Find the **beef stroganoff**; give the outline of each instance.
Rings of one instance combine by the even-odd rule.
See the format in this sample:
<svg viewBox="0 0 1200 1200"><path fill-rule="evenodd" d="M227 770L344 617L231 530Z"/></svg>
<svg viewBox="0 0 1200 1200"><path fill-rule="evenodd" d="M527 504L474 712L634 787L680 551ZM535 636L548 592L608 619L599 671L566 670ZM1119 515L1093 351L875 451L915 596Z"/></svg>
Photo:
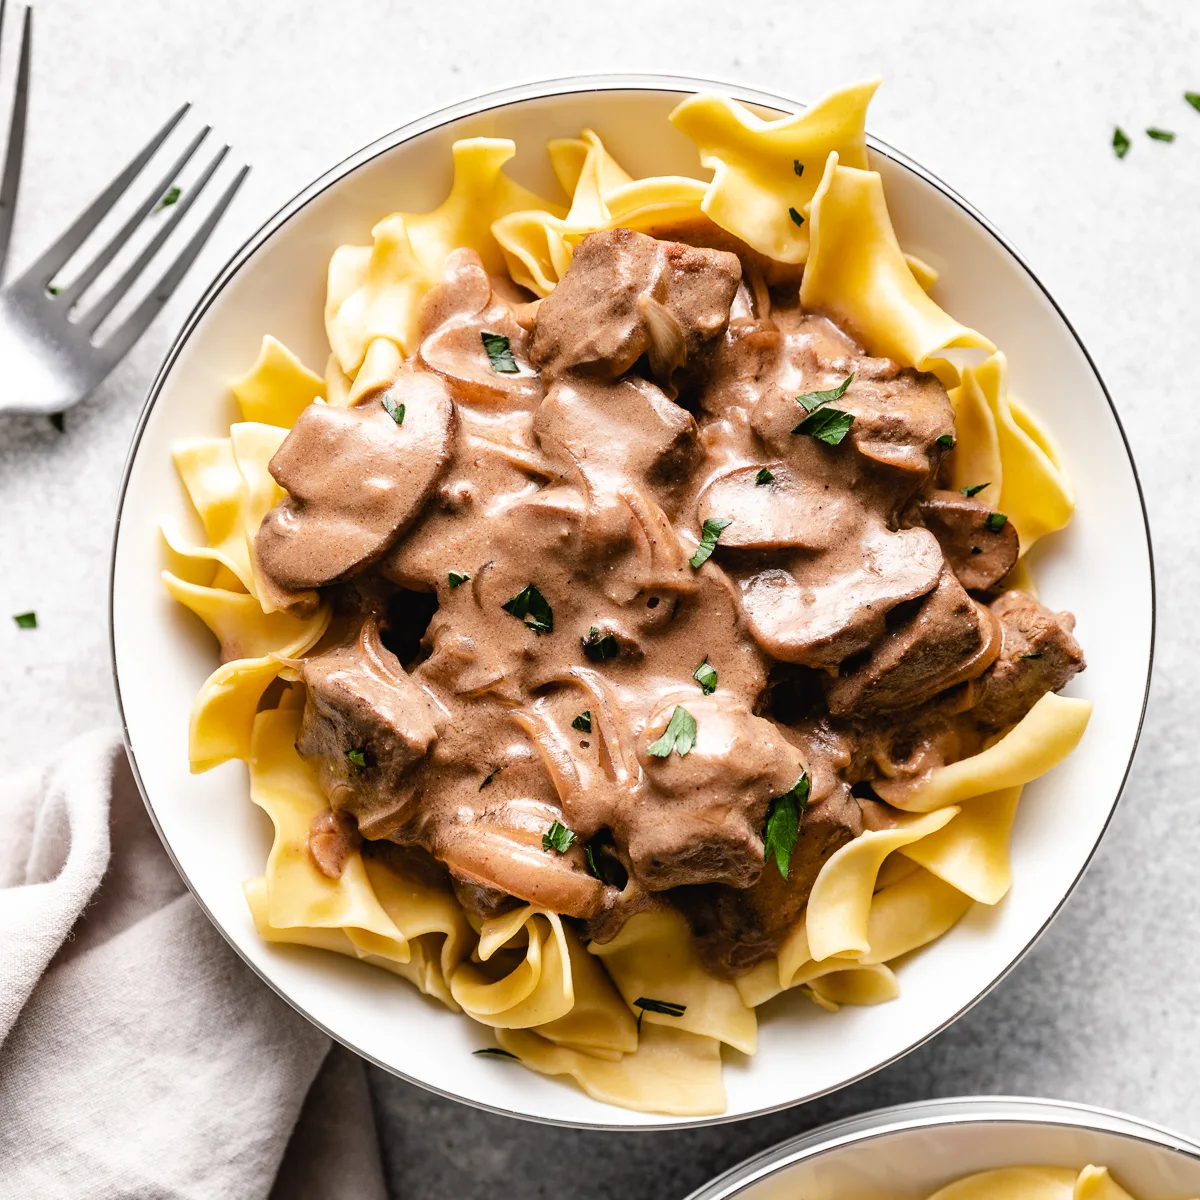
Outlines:
<svg viewBox="0 0 1200 1200"><path fill-rule="evenodd" d="M1085 664L1070 617L1039 602L1025 553L1071 519L1073 493L1049 436L1008 393L1004 353L931 299L936 273L899 247L864 140L872 83L845 88L795 117L766 120L724 96L691 96L671 116L713 176L630 178L591 130L547 147L567 205L539 198L504 175L513 142L479 137L454 144L454 185L437 210L382 219L369 246L341 246L330 263L325 320L332 352L322 378L271 337L234 392L243 416L226 437L179 444L174 457L208 544L165 530L175 564L166 587L217 635L222 662L198 695L189 732L193 771L241 758L276 834L264 874L244 889L261 936L341 952L406 977L429 996L495 1030L494 1055L573 1080L594 1098L633 1109L692 1115L722 1112L721 1045L754 1053L757 1005L794 988L823 1008L880 1003L899 994L893 961L943 935L975 902L996 905L1011 885L1007 846L1022 786L1062 761L1083 735L1091 705L1057 694Z"/></svg>

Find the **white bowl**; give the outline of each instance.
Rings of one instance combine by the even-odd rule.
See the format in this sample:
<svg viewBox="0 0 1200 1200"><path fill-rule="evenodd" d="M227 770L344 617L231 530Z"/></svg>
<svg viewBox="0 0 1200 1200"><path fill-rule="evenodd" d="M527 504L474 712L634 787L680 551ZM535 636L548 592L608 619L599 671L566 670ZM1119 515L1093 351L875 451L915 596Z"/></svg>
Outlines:
<svg viewBox="0 0 1200 1200"><path fill-rule="evenodd" d="M703 80L641 77L566 79L493 94L426 116L372 144L318 180L254 235L213 284L181 330L152 387L131 450L119 506L112 574L112 647L129 754L151 814L180 872L217 927L260 976L313 1022L362 1055L406 1079L485 1108L550 1122L607 1128L699 1124L757 1114L813 1098L870 1073L917 1046L964 1012L1020 959L1065 900L1093 853L1115 805L1137 741L1149 677L1153 632L1153 585L1150 547L1138 482L1117 417L1095 369L1067 321L1021 259L973 209L927 173L881 142L870 142L901 243L942 272L935 295L956 318L985 332L1008 354L1013 391L1057 434L1078 493L1078 514L1069 529L1036 549L1035 564L1044 600L1075 612L1090 667L1070 689L1096 703L1084 742L1065 764L1027 788L1013 837L1015 888L995 911L977 905L952 932L901 968L901 998L885 1006L823 1013L795 994L762 1009L760 1050L753 1060L727 1055L728 1110L723 1118L699 1121L630 1113L592 1101L569 1085L470 1055L491 1033L435 1005L390 975L332 954L266 943L257 938L240 886L261 872L270 843L269 822L248 800L245 769L235 762L198 777L188 774L187 725L192 699L217 660L212 642L161 587L160 521L189 522L192 514L171 462L170 447L179 438L224 435L237 415L227 384L254 360L262 334L271 332L318 369L328 355L321 312L327 263L338 244L368 242L371 225L389 211L432 208L450 185L452 141L477 134L516 138L513 175L537 191L554 194L545 141L592 126L631 173L701 174L693 146L665 120L682 93L717 88L777 111L803 107L783 98Z"/></svg>
<svg viewBox="0 0 1200 1200"><path fill-rule="evenodd" d="M923 1200L945 1184L978 1171L1022 1165L1058 1166L1080 1170L1088 1164L1108 1167L1117 1181L1139 1200L1174 1200L1200 1194L1200 1145L1172 1132L1127 1116L1087 1106L1033 1099L989 1097L922 1102L880 1110L828 1125L748 1159L692 1194L689 1200L836 1200L870 1196L885 1200Z"/></svg>

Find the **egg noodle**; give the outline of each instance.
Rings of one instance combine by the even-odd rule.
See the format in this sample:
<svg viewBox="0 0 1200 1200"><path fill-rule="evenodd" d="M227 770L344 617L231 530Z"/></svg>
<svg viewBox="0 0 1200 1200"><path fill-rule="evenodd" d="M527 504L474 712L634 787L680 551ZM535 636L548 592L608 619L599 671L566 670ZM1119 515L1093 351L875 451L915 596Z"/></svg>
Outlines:
<svg viewBox="0 0 1200 1200"><path fill-rule="evenodd" d="M973 1174L940 1189L927 1200L1136 1200L1111 1175L1108 1168L1089 1165L1081 1170L1043 1166L1023 1166L1002 1168Z"/></svg>
<svg viewBox="0 0 1200 1200"><path fill-rule="evenodd" d="M325 322L332 351L322 377L269 335L249 372L231 386L243 416L224 437L190 440L174 447L175 463L204 535L164 529L171 569L162 574L170 594L204 621L220 643L222 662L200 689L190 720L190 762L198 772L237 758L248 766L250 799L269 815L276 831L264 874L245 883L245 896L262 938L338 952L403 976L423 992L495 1031L497 1047L537 1073L568 1076L599 1101L637 1110L694 1116L724 1111L721 1045L754 1054L757 1006L792 988L825 1009L881 1003L899 994L895 961L948 932L973 904L997 905L1012 885L1008 843L1023 785L1059 764L1079 742L1091 704L1047 692L1018 723L977 754L942 768L898 801L895 827L860 834L825 861L800 922L774 957L731 982L704 970L680 912L659 909L633 915L609 942L586 944L558 914L528 904L486 920L467 916L450 889L410 877L354 849L338 879L319 871L306 847L311 824L329 805L314 772L295 747L305 698L297 663L318 644L331 620L328 601L283 610L260 578L250 549L262 519L284 495L267 464L308 404L346 405L390 380L418 345L418 311L452 251L468 246L488 269L544 298L560 282L585 234L621 227L642 231L702 215L771 260L804 266L800 303L845 322L869 352L938 376L949 392L957 421L954 488L986 479L1018 532L1021 553L1072 517L1073 492L1051 440L1007 392L1005 356L982 334L957 323L929 296L935 272L901 250L889 218L881 177L869 167L863 123L875 81L843 88L795 116L767 120L725 96L695 95L678 105L669 120L695 144L712 181L670 176L631 179L593 131L548 143L549 156L569 204L544 201L504 175L516 145L506 139L472 138L453 145L454 179L447 199L431 213L395 213L376 224L371 245L338 247L330 262ZM1127 1196L1103 1171L1090 1167L1081 1174L1043 1167L993 1172L944 1188L935 1199ZM976 365L956 368L948 351L974 350ZM634 1005L644 997L663 997L670 1012Z"/></svg>

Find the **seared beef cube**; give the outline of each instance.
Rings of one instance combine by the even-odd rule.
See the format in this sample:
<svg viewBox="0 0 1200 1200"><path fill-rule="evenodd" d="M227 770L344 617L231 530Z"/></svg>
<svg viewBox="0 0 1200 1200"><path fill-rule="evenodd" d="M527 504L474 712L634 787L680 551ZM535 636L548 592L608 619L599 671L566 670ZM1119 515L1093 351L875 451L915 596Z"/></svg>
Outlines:
<svg viewBox="0 0 1200 1200"><path fill-rule="evenodd" d="M971 715L982 727L999 730L1019 721L1045 693L1062 689L1086 665L1082 651L1073 636L1074 616L1068 612L1054 612L1026 593L1013 590L1004 593L991 603L991 613L1000 620L1002 639L1000 654L990 671L980 681L981 698L971 711Z"/></svg>
<svg viewBox="0 0 1200 1200"><path fill-rule="evenodd" d="M354 642L307 659L301 672L308 694L296 748L316 766L333 810L354 814L361 831L368 837L385 836L401 822L411 769L426 756L438 737L436 710L428 694L408 676L395 656L381 643L376 623L369 619Z"/></svg>
<svg viewBox="0 0 1200 1200"><path fill-rule="evenodd" d="M671 894L689 921L700 957L710 971L726 978L739 975L775 954L783 940L800 919L817 876L830 857L864 830L862 810L845 785L840 785L822 801L809 804L802 817L799 836L789 863L787 879L781 876L772 858L753 886L743 889L721 885L682 889Z"/></svg>
<svg viewBox="0 0 1200 1200"><path fill-rule="evenodd" d="M994 515L987 505L954 491L936 490L918 500L921 521L936 537L951 568L964 588L971 590L985 590L994 586L1009 573L1018 559L1018 536L1012 522L1006 520L996 529Z"/></svg>
<svg viewBox="0 0 1200 1200"><path fill-rule="evenodd" d="M578 370L610 381L630 370L638 359L648 354L653 372L663 383L709 342L724 331L741 274L740 261L732 254L665 242L623 228L588 235L579 245L566 275L539 307L529 356L548 386L565 371Z"/></svg>
<svg viewBox="0 0 1200 1200"><path fill-rule="evenodd" d="M944 567L937 588L921 600L913 616L890 630L867 658L831 681L825 690L830 712L836 716L860 715L908 709L920 705L945 689L982 673L999 653L999 634L989 610L970 598L954 575Z"/></svg>

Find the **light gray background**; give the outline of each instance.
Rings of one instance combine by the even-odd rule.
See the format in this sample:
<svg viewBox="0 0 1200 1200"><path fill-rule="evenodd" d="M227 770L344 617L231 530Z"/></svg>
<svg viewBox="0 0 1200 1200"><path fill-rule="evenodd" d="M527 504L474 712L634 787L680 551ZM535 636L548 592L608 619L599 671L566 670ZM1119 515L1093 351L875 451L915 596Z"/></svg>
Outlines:
<svg viewBox="0 0 1200 1200"><path fill-rule="evenodd" d="M1123 1109L1200 1137L1200 1049L1196 685L1197 406L1200 402L1200 115L1182 102L1184 89L1200 90L1200 3L842 0L741 4L647 0L536 5L512 0L423 4L317 0L37 0L32 107L13 258L18 269L49 241L184 97L256 168L220 235L155 328L95 396L69 415L63 436L41 419L0 417L0 771L40 760L71 735L115 719L106 636L107 561L113 508L127 445L146 386L177 325L227 255L281 203L332 162L426 108L526 78L577 71L663 69L725 77L810 98L855 76L885 74L870 125L975 202L1020 247L1076 325L1111 389L1139 462L1158 553L1159 619L1156 676L1142 745L1124 800L1089 874L1050 933L1002 986L948 1032L894 1067L830 1099L775 1116L703 1131L619 1136L544 1128L475 1112L375 1073L380 1130L393 1191L406 1197L560 1196L677 1198L748 1153L830 1118L887 1103L966 1093L1035 1093ZM1130 156L1118 163L1109 146L1114 121L1134 137ZM1149 142L1140 132L1151 123L1179 131L1173 146ZM38 632L18 633L8 616L35 607Z"/></svg>

